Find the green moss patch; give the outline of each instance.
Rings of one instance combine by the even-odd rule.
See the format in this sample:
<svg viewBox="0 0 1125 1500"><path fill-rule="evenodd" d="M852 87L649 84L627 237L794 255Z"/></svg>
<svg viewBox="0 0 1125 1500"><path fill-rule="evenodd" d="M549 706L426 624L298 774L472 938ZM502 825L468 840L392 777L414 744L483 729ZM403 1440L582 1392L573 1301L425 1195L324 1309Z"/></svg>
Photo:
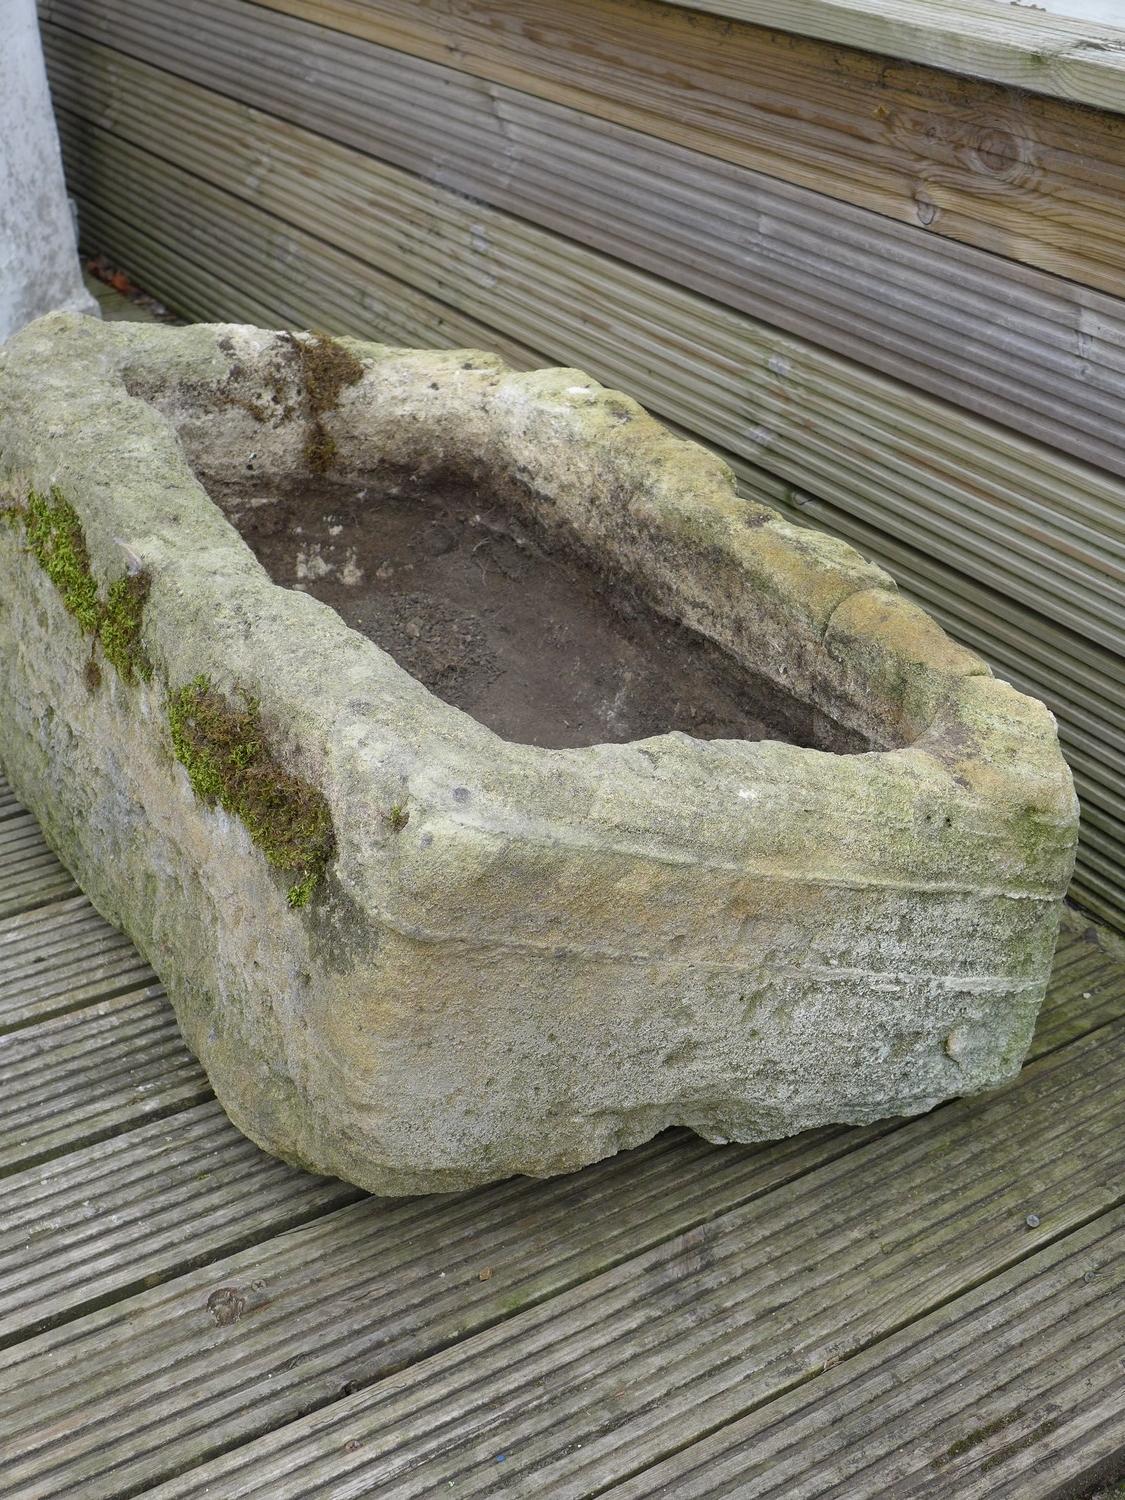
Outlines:
<svg viewBox="0 0 1125 1500"><path fill-rule="evenodd" d="M65 607L77 620L85 633L97 633L101 612L97 586L91 571L89 556L80 520L73 507L54 487L47 497L36 491L30 491L24 514L24 526L29 548L60 593Z"/></svg>
<svg viewBox="0 0 1125 1500"><path fill-rule="evenodd" d="M292 341L301 365L303 382L309 415L312 421L312 430L305 447L305 460L315 472L326 472L335 460L337 450L335 441L325 427L324 418L338 404L342 390L363 378L363 364L358 358L329 336L322 334L312 334Z"/></svg>
<svg viewBox="0 0 1125 1500"><path fill-rule="evenodd" d="M203 675L168 695L167 710L174 752L187 772L196 795L210 805L216 804L240 819L271 865L296 879L288 892L289 905L297 907L307 905L322 877L336 845L328 803L319 789L283 768L268 749L257 702L252 697L235 707L213 688L208 678Z"/></svg>
<svg viewBox="0 0 1125 1500"><path fill-rule="evenodd" d="M385 816L392 831L397 834L403 831L410 821L410 813L405 804L395 804L390 808Z"/></svg>
<svg viewBox="0 0 1125 1500"><path fill-rule="evenodd" d="M281 767L266 743L257 702L249 698L235 708L213 689L207 677L200 677L168 695L167 711L175 756L185 767L197 796L239 818L271 865L294 878L287 897L294 908L308 904L336 847L328 803L319 790ZM154 669L141 644L143 619L152 581L146 572L135 572L113 582L103 602L93 575L81 520L72 505L54 487L48 496L31 490L25 505L4 503L0 516L4 522L23 527L29 549L61 595L64 605L92 640L84 675L88 691L97 692L103 676L94 653L97 642L123 681L151 680Z"/></svg>
<svg viewBox="0 0 1125 1500"><path fill-rule="evenodd" d="M24 528L28 548L61 594L65 607L76 619L83 631L102 643L106 656L125 682L151 678L152 667L139 641L151 579L142 571L112 583L105 602L100 599L81 522L72 504L53 486L48 496L31 490L25 505L5 504L2 513L5 520ZM86 668L86 681L92 692L101 684L101 673L92 654Z"/></svg>
<svg viewBox="0 0 1125 1500"><path fill-rule="evenodd" d="M142 648L140 640L144 609L151 585L149 574L142 572L121 578L111 585L99 620L98 633L105 655L126 683L138 679L151 680L152 665Z"/></svg>

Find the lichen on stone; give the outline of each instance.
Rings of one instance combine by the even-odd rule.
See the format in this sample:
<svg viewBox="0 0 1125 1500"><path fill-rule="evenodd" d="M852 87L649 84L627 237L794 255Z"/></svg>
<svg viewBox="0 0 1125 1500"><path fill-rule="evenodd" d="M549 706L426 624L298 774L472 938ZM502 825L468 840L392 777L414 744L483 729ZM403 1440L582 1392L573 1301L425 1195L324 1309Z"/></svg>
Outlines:
<svg viewBox="0 0 1125 1500"><path fill-rule="evenodd" d="M303 907L310 900L335 849L335 837L328 802L317 788L282 767L268 747L257 701L247 696L239 706L229 704L204 675L167 695L167 712L174 753L186 770L195 794L207 804L218 805L241 820L253 841L272 866L296 878L287 895L291 907Z"/></svg>
<svg viewBox="0 0 1125 1500"><path fill-rule="evenodd" d="M292 339L300 363L308 411L313 426L304 449L305 460L314 472L325 473L335 460L337 450L335 441L325 426L324 417L338 404L342 391L362 378L364 367L357 357L328 335L318 333Z"/></svg>

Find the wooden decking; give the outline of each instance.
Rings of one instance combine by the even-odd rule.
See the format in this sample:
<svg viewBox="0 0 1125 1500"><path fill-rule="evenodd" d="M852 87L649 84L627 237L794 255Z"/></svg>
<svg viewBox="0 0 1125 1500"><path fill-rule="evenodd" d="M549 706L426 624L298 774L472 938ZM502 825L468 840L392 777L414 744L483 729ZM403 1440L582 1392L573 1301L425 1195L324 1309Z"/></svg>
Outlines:
<svg viewBox="0 0 1125 1500"><path fill-rule="evenodd" d="M907 1122L821 1132L754 1148L717 1148L681 1131L568 1178L511 1181L469 1194L394 1202L289 1169L255 1149L226 1120L181 1041L159 985L126 941L96 915L0 782L0 1411L0 1495L7 1497L316 1497L474 1495L657 1497L1058 1497L1078 1495L1125 1467L1125 961L1092 929L1069 919L1030 1063L1011 1087Z"/></svg>

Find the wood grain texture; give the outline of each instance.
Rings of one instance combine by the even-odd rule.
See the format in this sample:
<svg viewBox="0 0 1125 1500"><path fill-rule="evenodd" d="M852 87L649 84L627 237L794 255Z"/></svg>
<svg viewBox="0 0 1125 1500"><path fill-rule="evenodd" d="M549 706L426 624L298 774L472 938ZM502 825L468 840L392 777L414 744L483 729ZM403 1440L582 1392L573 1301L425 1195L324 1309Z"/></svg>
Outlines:
<svg viewBox="0 0 1125 1500"><path fill-rule="evenodd" d="M1122 27L1048 13L1040 6L1009 6L1001 10L993 0L672 0L684 7L855 47L1120 112L1125 110L1125 32Z"/></svg>
<svg viewBox="0 0 1125 1500"><path fill-rule="evenodd" d="M36 1337L9 1352L0 1381L0 1401L9 1414L6 1440L0 1448L0 1495L30 1497L52 1484L60 1493L80 1488L85 1500L108 1500L154 1483L340 1398L444 1347L558 1295L648 1249L765 1196L873 1140L887 1127L814 1133L762 1147L718 1149L679 1131L573 1176L537 1183L519 1179L468 1195L394 1203L370 1199ZM1052 983L1032 1048L1038 1058L1125 1014L1125 968L1072 919L1061 936ZM145 1422L139 1426L134 1411L143 1401Z"/></svg>
<svg viewBox="0 0 1125 1500"><path fill-rule="evenodd" d="M169 1277L351 1201L360 1195L349 1186L299 1171L267 1156L236 1131L213 1101L62 1156L0 1180L0 1346L11 1344L59 1321Z"/></svg>
<svg viewBox="0 0 1125 1500"><path fill-rule="evenodd" d="M43 905L16 917L0 921L0 1032L28 1025L127 991L155 984L155 976L123 934L105 923L84 897L77 896Z"/></svg>
<svg viewBox="0 0 1125 1500"><path fill-rule="evenodd" d="M884 217L496 85L485 91L475 79L368 46L357 59L354 41L308 27L317 67L294 69L300 35L288 30L264 53L248 38L238 92L258 110L200 86L222 76L223 62L201 37L185 38L150 23L141 33L147 64L54 25L44 35L55 103L178 161L205 117L224 171L244 192L271 170L275 154L293 150L278 116L647 270L1119 474L1125 473L1125 438L1118 419L1125 397L1125 304L1074 284L945 240L929 238ZM361 80L346 111L327 107L321 73ZM446 120L453 111L461 124L452 146ZM287 66L278 74L278 48L286 49Z"/></svg>
<svg viewBox="0 0 1125 1500"><path fill-rule="evenodd" d="M0 774L0 823L4 822L13 817L21 816L24 810L17 800L5 778Z"/></svg>
<svg viewBox="0 0 1125 1500"><path fill-rule="evenodd" d="M1112 1079L1125 1060L1125 1024L1115 1023L1025 1069L1018 1082L984 1099L956 1102L731 1212L725 1213L491 1329L150 1491L161 1500L221 1493L226 1499L387 1495L403 1500L453 1487L458 1494L495 1494L502 1461L504 1492L585 1500L844 1361L1122 1203L1120 1147L1125 1101Z"/></svg>
<svg viewBox="0 0 1125 1500"><path fill-rule="evenodd" d="M159 986L126 993L51 1019L0 1040L0 1066L3 1072L3 1089L0 1093L0 1175L23 1169L84 1144L104 1140L147 1119L161 1117L206 1099L211 1094L206 1078L185 1047L169 1003Z"/></svg>
<svg viewBox="0 0 1125 1500"><path fill-rule="evenodd" d="M77 886L47 844L34 821L22 809L0 821L0 858L3 862L0 872L0 920L30 912L36 908L76 894Z"/></svg>
<svg viewBox="0 0 1125 1500"><path fill-rule="evenodd" d="M931 1500L1056 1500L1060 1459L1074 1477L1071 1493L1094 1486L1108 1466L1125 1462L1125 1404L1121 1400L1121 1350L1125 1343L1125 1213L1107 1214L893 1337L635 1478L605 1492L617 1500L820 1500L828 1494L862 1500L917 1494Z"/></svg>
<svg viewBox="0 0 1125 1500"><path fill-rule="evenodd" d="M522 1178L468 1195L396 1203L371 1200L48 1334L12 1352L0 1389L9 1420L1 1451L3 1494L31 1496L45 1483L79 1486L89 1500L135 1491L368 1384L446 1345L582 1283L605 1268L740 1202L746 1202L847 1149L847 1141L824 1132L768 1147L720 1151L681 1131L573 1176L535 1183ZM121 1395L159 1383L160 1398L148 1404L143 1432L121 1404ZM227 1303L242 1310L230 1323L217 1322L207 1309Z"/></svg>
<svg viewBox="0 0 1125 1500"><path fill-rule="evenodd" d="M553 100L919 226L1119 294L1125 289L1125 255L1120 230L1125 120L1114 115L780 31L645 0L469 0L267 0L268 8ZM44 15L53 20L59 0L46 0Z"/></svg>

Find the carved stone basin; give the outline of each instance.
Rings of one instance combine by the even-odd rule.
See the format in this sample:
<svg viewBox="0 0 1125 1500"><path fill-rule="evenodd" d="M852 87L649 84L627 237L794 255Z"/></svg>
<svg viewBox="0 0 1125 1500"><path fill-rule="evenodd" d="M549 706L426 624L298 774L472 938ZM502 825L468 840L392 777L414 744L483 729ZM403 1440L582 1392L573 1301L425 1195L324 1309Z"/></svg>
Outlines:
<svg viewBox="0 0 1125 1500"><path fill-rule="evenodd" d="M127 931L164 982L183 1029L235 1123L272 1153L390 1194L457 1188L509 1175L565 1172L680 1123L714 1140L752 1140L917 1110L1006 1080L1022 1060L1044 990L1076 836L1077 804L1048 710L999 681L851 549L737 497L726 466L573 369L514 374L489 354L403 350L232 326L146 327L50 315L11 340L0 356L0 652L0 760L99 910Z"/></svg>

